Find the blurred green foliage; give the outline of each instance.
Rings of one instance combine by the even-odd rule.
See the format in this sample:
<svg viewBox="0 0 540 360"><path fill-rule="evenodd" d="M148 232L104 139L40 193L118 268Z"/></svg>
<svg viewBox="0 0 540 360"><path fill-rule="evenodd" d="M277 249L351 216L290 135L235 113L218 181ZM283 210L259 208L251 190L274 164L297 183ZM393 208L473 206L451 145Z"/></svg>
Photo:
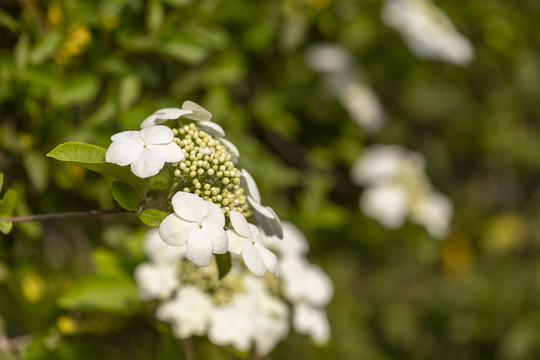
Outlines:
<svg viewBox="0 0 540 360"><path fill-rule="evenodd" d="M112 179L45 157L58 143L80 141L108 147L112 133L138 128L141 121L158 108L177 106L189 98L209 109L241 152L240 164L255 176L265 200L284 218L297 224L311 240L311 259L322 266L333 278L336 294L328 309L334 336L329 346L316 348L307 337L293 334L275 349L273 359L537 359L540 355L540 263L537 258L540 244L540 118L540 34L537 30L540 3L534 0L457 2L446 0L436 2L475 46L476 59L466 68L414 58L395 31L383 25L380 18L381 1L353 0L202 0L76 0L28 1L2 0L0 10L0 169L5 174L2 195L10 188L18 193L15 216L116 207L111 191ZM9 235L0 237L0 334L7 334L11 345L27 346L25 359L183 359L182 345L172 337L167 326L152 319L152 303L147 310L138 300L132 276L134 267L145 259L140 246L144 230L132 214L96 218L17 224ZM451 236L437 243L419 226L409 224L397 231L388 231L358 210L359 189L349 182L349 168L367 143L398 143L425 154L432 183L452 199L456 208ZM305 66L305 49L320 42L341 44L354 55L356 69L381 99L388 120L379 134L365 135L329 93L319 75ZM199 338L192 344L201 359L234 359L234 353Z"/></svg>

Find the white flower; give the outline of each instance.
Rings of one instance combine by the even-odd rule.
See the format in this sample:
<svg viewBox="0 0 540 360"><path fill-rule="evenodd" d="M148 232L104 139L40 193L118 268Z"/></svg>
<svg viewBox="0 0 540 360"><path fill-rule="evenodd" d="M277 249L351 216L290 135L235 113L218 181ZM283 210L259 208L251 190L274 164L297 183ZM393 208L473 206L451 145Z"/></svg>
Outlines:
<svg viewBox="0 0 540 360"><path fill-rule="evenodd" d="M176 119L183 117L195 121L200 129L213 136L221 137L225 136L224 130L217 124L211 121L212 116L211 113L199 105L191 101L186 101L182 104L182 108L166 108L158 110L144 120L141 124L141 128L145 128L151 126L159 124L171 119Z"/></svg>
<svg viewBox="0 0 540 360"><path fill-rule="evenodd" d="M213 307L211 300L207 295L196 288L188 285L181 288L174 299L170 301L162 303L158 308L156 314L157 319L171 323L174 335L180 339L184 339L194 335L203 335L206 331L207 327Z"/></svg>
<svg viewBox="0 0 540 360"><path fill-rule="evenodd" d="M410 50L418 57L446 61L461 66L466 65L474 58L474 50L469 40L458 32L445 12L438 7L430 0L387 0L382 11L382 18L385 23L399 31L404 38Z"/></svg>
<svg viewBox="0 0 540 360"><path fill-rule="evenodd" d="M283 238L283 232L280 219L272 208L268 206L263 206L261 203L261 197L257 186L252 176L244 168L241 172L241 177L242 185L246 192L247 199L254 211L255 216L259 224L267 235L275 235L279 238Z"/></svg>
<svg viewBox="0 0 540 360"><path fill-rule="evenodd" d="M306 255L309 249L309 244L303 233L291 223L287 222L282 222L283 234L283 241L275 236L263 236L263 239L266 246L279 252L279 254L285 258L292 257L301 257Z"/></svg>
<svg viewBox="0 0 540 360"><path fill-rule="evenodd" d="M402 187L389 184L383 184L370 187L365 189L360 199L360 205L364 213L368 216L375 219L388 229L396 229L403 225L408 211L409 202L408 195Z"/></svg>
<svg viewBox="0 0 540 360"><path fill-rule="evenodd" d="M163 167L166 162L178 162L184 158L184 154L181 148L177 144L173 142L174 135L171 129L165 126L151 126L138 131L127 131L116 134L111 137L112 143L109 147L106 153L106 161L112 163L122 166L131 165L132 172L139 177L146 178L157 174Z"/></svg>
<svg viewBox="0 0 540 360"><path fill-rule="evenodd" d="M453 212L453 206L450 200L444 195L440 193L433 192L422 200L414 210L412 214L412 219L416 222L424 226L431 236L439 239L446 236L448 232Z"/></svg>
<svg viewBox="0 0 540 360"><path fill-rule="evenodd" d="M234 230L227 230L227 234L229 238L229 252L237 254L241 254L244 261L249 270L256 276L263 277L267 270L276 275L278 272L278 263L276 255L266 248L262 240L260 232L256 226L249 224L243 215L235 211L231 211L229 216Z"/></svg>
<svg viewBox="0 0 540 360"><path fill-rule="evenodd" d="M323 344L328 341L330 333L330 328L326 314L326 312L322 309L316 308L304 303L295 305L293 317L293 325L295 330L300 333L310 335L317 344Z"/></svg>
<svg viewBox="0 0 540 360"><path fill-rule="evenodd" d="M161 224L159 230L160 237L168 244L174 246L182 246L187 243L186 252L186 257L198 266L207 266L210 262L213 253L220 254L227 252L228 240L224 229L225 221L224 214L218 206L212 202L206 201L196 195L183 192L178 192L173 196L172 201L174 212L165 218Z"/></svg>
<svg viewBox="0 0 540 360"><path fill-rule="evenodd" d="M284 297L288 300L295 303L305 302L314 306L324 306L329 303L333 295L333 285L331 280L325 272L319 267L310 263L304 258L296 258L293 257L280 260L280 270L282 274L283 282L283 289Z"/></svg>
<svg viewBox="0 0 540 360"><path fill-rule="evenodd" d="M149 259L158 264L169 263L178 263L179 260L185 257L185 246L181 247L172 247L164 242L161 238L157 229L151 229L146 235L143 241L143 248L145 253Z"/></svg>
<svg viewBox="0 0 540 360"><path fill-rule="evenodd" d="M240 155L238 148L231 142L227 140L224 138L220 137L219 140L224 146L227 152L231 157L231 161L236 164Z"/></svg>
<svg viewBox="0 0 540 360"><path fill-rule="evenodd" d="M255 331L253 321L251 309L251 302L248 296L244 295L239 295L234 298L230 304L215 308L210 317L210 325L208 331L208 337L211 342L219 346L231 345L240 351L247 351L251 348L252 337Z"/></svg>
<svg viewBox="0 0 540 360"><path fill-rule="evenodd" d="M161 264L155 264L146 262L138 265L135 270L135 279L137 283L138 291L142 300L160 299L164 299L170 296L174 290L178 287L179 283L177 276L177 269L176 264L167 263Z"/></svg>

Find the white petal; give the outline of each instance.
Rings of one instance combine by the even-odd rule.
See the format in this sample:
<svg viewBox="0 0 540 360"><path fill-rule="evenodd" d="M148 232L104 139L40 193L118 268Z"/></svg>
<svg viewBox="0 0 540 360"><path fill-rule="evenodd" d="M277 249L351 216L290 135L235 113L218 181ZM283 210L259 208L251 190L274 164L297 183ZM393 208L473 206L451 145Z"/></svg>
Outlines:
<svg viewBox="0 0 540 360"><path fill-rule="evenodd" d="M279 218L275 212L272 208L267 206L265 208L268 212L272 214L272 217L268 217L263 214L259 212L255 212L255 216L257 220L266 234L270 236L274 235L281 239L283 238L283 231L281 223Z"/></svg>
<svg viewBox="0 0 540 360"><path fill-rule="evenodd" d="M328 341L330 334L330 327L324 309L319 309L302 303L295 306L294 310L293 323L294 328L297 332L310 335L317 344L322 344Z"/></svg>
<svg viewBox="0 0 540 360"><path fill-rule="evenodd" d="M125 143L115 142L112 143L107 150L105 157L106 162L113 163L122 166L129 165L138 159L143 150L143 147L133 142L130 141Z"/></svg>
<svg viewBox="0 0 540 360"><path fill-rule="evenodd" d="M140 132L140 136L144 141L146 145L155 144L153 145L160 144L167 144L171 142L174 138L174 134L170 128L166 126L160 125L156 125L158 126L154 126L143 128Z"/></svg>
<svg viewBox="0 0 540 360"><path fill-rule="evenodd" d="M157 125L162 123L166 121L166 119L159 119L157 115L155 114L153 114L149 116L141 123L140 127L141 129Z"/></svg>
<svg viewBox="0 0 540 360"><path fill-rule="evenodd" d="M231 211L229 215L231 223L235 231L240 235L247 238L251 236L251 234L248 222L242 214L236 211Z"/></svg>
<svg viewBox="0 0 540 360"><path fill-rule="evenodd" d="M175 212L178 216L187 221L200 223L204 218L208 215L209 209L207 205L203 199L194 194L183 192L177 192L172 199L172 205Z"/></svg>
<svg viewBox="0 0 540 360"><path fill-rule="evenodd" d="M255 202L260 203L261 199L259 191L255 181L251 175L247 170L243 169L241 171L242 176L241 178L242 182L242 186L248 191L248 195L252 197L255 201Z"/></svg>
<svg viewBox="0 0 540 360"><path fill-rule="evenodd" d="M228 239L227 235L225 231L222 227L211 225L203 226L203 228L208 235L212 239L213 245L213 253L218 254L223 254L227 252L228 248Z"/></svg>
<svg viewBox="0 0 540 360"><path fill-rule="evenodd" d="M197 228L196 230L191 233L188 242L186 250L186 257L195 264L201 267L207 266L210 262L212 257L213 247L213 242L208 233Z"/></svg>
<svg viewBox="0 0 540 360"><path fill-rule="evenodd" d="M153 113L160 119L167 120L174 119L178 119L179 117L194 113L190 110L185 110L178 108L164 108L157 111Z"/></svg>
<svg viewBox="0 0 540 360"><path fill-rule="evenodd" d="M262 205L253 198L250 196L247 197L249 203L255 211L256 212L268 218L274 218L274 214L270 211L268 207Z"/></svg>
<svg viewBox="0 0 540 360"><path fill-rule="evenodd" d="M184 153L180 147L174 142L167 143L169 144L149 145L146 147L149 149L153 149L159 151L163 156L165 162L177 162L184 159Z"/></svg>
<svg viewBox="0 0 540 360"><path fill-rule="evenodd" d="M198 128L204 131L210 135L216 137L224 137L225 133L222 127L219 125L213 122L209 121L201 121L196 124Z"/></svg>
<svg viewBox="0 0 540 360"><path fill-rule="evenodd" d="M213 203L209 201L204 200L207 206L208 212L208 213L202 222L203 226L207 224L212 224L218 227L223 228L225 225L225 217L220 207Z"/></svg>
<svg viewBox="0 0 540 360"><path fill-rule="evenodd" d="M133 173L137 176L141 178L146 178L155 175L164 167L165 161L163 155L158 151L151 149L145 148L140 154L136 161L131 164L131 169Z"/></svg>
<svg viewBox="0 0 540 360"><path fill-rule="evenodd" d="M267 269L263 261L254 245L249 244L243 247L242 256L247 267L254 275L258 277L262 277L266 273Z"/></svg>
<svg viewBox="0 0 540 360"><path fill-rule="evenodd" d="M245 246L250 243L250 239L245 237L240 236L236 231L232 230L227 230L228 242L228 251L235 254L241 254L244 247Z"/></svg>
<svg viewBox="0 0 540 360"><path fill-rule="evenodd" d="M111 140L114 142L124 140L131 140L142 145L144 144L140 135L139 131L124 131L111 136Z"/></svg>
<svg viewBox="0 0 540 360"><path fill-rule="evenodd" d="M190 110L194 113L187 115L183 116L185 117L196 121L209 121L212 117L211 113L201 106L191 101L185 101L182 105L182 109L185 110Z"/></svg>
<svg viewBox="0 0 540 360"><path fill-rule="evenodd" d="M175 214L170 214L164 219L160 225L159 230L159 235L164 242L172 246L181 246L185 245L191 233L196 227L194 223L187 222L179 217Z"/></svg>
<svg viewBox="0 0 540 360"><path fill-rule="evenodd" d="M269 271L275 275L278 275L278 263L277 256L273 253L267 249L261 244L256 244L254 245L266 267Z"/></svg>

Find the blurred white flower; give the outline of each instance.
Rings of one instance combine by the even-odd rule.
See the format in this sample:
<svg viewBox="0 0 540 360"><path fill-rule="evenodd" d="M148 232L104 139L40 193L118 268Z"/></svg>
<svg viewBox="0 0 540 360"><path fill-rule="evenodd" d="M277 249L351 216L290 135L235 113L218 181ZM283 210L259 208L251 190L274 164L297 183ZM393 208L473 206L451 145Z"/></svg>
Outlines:
<svg viewBox="0 0 540 360"><path fill-rule="evenodd" d="M177 338L184 339L194 335L204 335L206 331L213 307L210 297L193 286L186 285L180 288L175 298L172 300L164 302L158 307L156 314L157 319L171 323L173 332Z"/></svg>
<svg viewBox="0 0 540 360"><path fill-rule="evenodd" d="M408 195L402 187L383 183L383 184L372 186L365 189L360 199L360 205L362 210L366 215L379 221L384 226L390 229L396 229L402 226L408 213Z"/></svg>
<svg viewBox="0 0 540 360"><path fill-rule="evenodd" d="M169 263L177 264L181 259L185 257L185 246L179 247L173 247L165 243L161 238L157 229L150 229L147 233L143 240L143 246L144 252L149 258L149 259L158 264Z"/></svg>
<svg viewBox="0 0 540 360"><path fill-rule="evenodd" d="M295 257L304 257L308 252L309 248L309 244L303 233L291 223L287 222L282 222L283 234L283 240L278 238L275 236L263 236L264 245L275 250L284 258Z"/></svg>
<svg viewBox="0 0 540 360"><path fill-rule="evenodd" d="M178 162L184 158L184 153L177 144L173 142L174 135L171 129L165 126L151 126L138 131L127 131L116 134L111 137L112 143L107 150L106 155L106 161L112 163L122 166L131 165L132 172L137 176L143 178L149 177L157 174L163 167L166 162Z"/></svg>
<svg viewBox="0 0 540 360"><path fill-rule="evenodd" d="M333 294L333 286L332 282L326 273L319 267L310 263L304 258L296 258L293 257L280 260L280 270L282 274L283 283L283 289L284 297L289 301L296 303L305 302L314 306L326 306L332 298Z"/></svg>
<svg viewBox="0 0 540 360"><path fill-rule="evenodd" d="M351 118L362 128L369 133L374 133L380 129L384 120L384 114L382 106L374 92L367 86L360 82L350 82L339 91L339 99L344 108L347 110Z"/></svg>
<svg viewBox="0 0 540 360"><path fill-rule="evenodd" d="M351 171L351 177L354 182L359 185L363 185L374 184L378 182L392 180L400 174L404 162L410 161L415 168L419 171L423 171L425 167L425 162L422 156L415 152L408 150L401 146L397 145L371 145L365 149L363 154L354 164Z"/></svg>
<svg viewBox="0 0 540 360"><path fill-rule="evenodd" d="M382 11L383 21L400 32L411 51L421 58L425 58L445 61L462 66L467 64L474 58L474 50L469 40L457 32L447 15L430 0L387 0Z"/></svg>
<svg viewBox="0 0 540 360"><path fill-rule="evenodd" d="M140 296L142 300L163 299L168 298L179 285L179 282L177 278L177 269L176 264L166 263L161 263L157 264L151 263L142 263L137 266L135 270L135 278Z"/></svg>
<svg viewBox="0 0 540 360"><path fill-rule="evenodd" d="M268 206L263 206L261 203L261 196L255 181L251 175L245 169L241 169L241 177L242 185L245 191L248 202L251 206L253 208L256 219L261 227L267 235L275 235L279 238L283 238L283 232L280 219L272 208Z"/></svg>
<svg viewBox="0 0 540 360"><path fill-rule="evenodd" d="M199 266L207 266L210 262L213 253L220 254L227 252L228 240L224 229L225 221L224 214L218 206L212 202L206 201L196 195L184 192L178 192L173 196L172 201L174 212L165 218L161 224L159 230L160 237L168 244L174 246L182 246L188 244L185 251L187 259Z"/></svg>
<svg viewBox="0 0 540 360"><path fill-rule="evenodd" d="M428 232L435 238L441 238L445 237L449 230L450 222L453 212L453 206L450 200L443 194L434 192L422 200L418 205L416 211L413 212L412 216L412 220L425 227Z"/></svg>
<svg viewBox="0 0 540 360"><path fill-rule="evenodd" d="M278 263L276 255L274 254L265 247L259 230L255 225L249 224L243 215L235 211L231 211L229 216L234 230L227 230L227 234L229 239L228 250L232 253L241 254L244 261L249 270L256 276L263 277L267 270L277 275L278 271Z"/></svg>
<svg viewBox="0 0 540 360"><path fill-rule="evenodd" d="M293 328L299 333L310 335L317 344L324 344L329 340L330 330L329 322L328 321L325 310L320 308L314 307L304 303L295 305L293 315Z"/></svg>
<svg viewBox="0 0 540 360"><path fill-rule="evenodd" d="M356 184L366 186L360 198L360 207L366 215L377 220L384 226L390 229L395 229L401 227L408 216L415 222L425 227L432 237L439 238L446 236L452 216L452 204L447 197L434 191L425 172L425 161L422 155L397 145L373 145L365 149L361 158L356 161L351 170L351 178Z"/></svg>
<svg viewBox="0 0 540 360"><path fill-rule="evenodd" d="M345 70L349 67L351 60L351 54L344 48L336 44L320 44L309 47L306 53L305 61L309 67L315 71L325 73L337 73Z"/></svg>

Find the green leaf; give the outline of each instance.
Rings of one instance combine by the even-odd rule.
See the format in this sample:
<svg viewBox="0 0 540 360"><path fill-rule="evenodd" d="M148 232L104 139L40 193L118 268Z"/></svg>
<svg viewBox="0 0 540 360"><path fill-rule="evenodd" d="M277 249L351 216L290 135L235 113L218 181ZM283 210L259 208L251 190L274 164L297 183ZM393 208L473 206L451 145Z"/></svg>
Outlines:
<svg viewBox="0 0 540 360"><path fill-rule="evenodd" d="M227 275L231 268L231 258L230 253L226 253L224 254L217 254L215 255L218 268L219 278L220 279L221 279Z"/></svg>
<svg viewBox="0 0 540 360"><path fill-rule="evenodd" d="M34 188L40 193L44 191L47 186L48 178L48 170L46 160L40 152L30 151L25 151L22 156L23 164L31 182Z"/></svg>
<svg viewBox="0 0 540 360"><path fill-rule="evenodd" d="M132 280L126 277L94 275L88 277L82 278L65 294L59 298L58 303L60 307L72 310L95 310L126 314L140 313L143 309L142 303L139 298L136 285Z"/></svg>
<svg viewBox="0 0 540 360"><path fill-rule="evenodd" d="M11 231L13 223L8 221L2 220L0 217L0 232L4 233L2 234L7 234Z"/></svg>
<svg viewBox="0 0 540 360"><path fill-rule="evenodd" d="M115 181L112 185L112 193L115 200L119 203L121 207L129 211L136 211L140 203L140 198L136 190L130 185L121 181Z"/></svg>
<svg viewBox="0 0 540 360"><path fill-rule="evenodd" d="M3 186L4 180L4 173L2 172L0 172L0 191L1 191Z"/></svg>
<svg viewBox="0 0 540 360"><path fill-rule="evenodd" d="M208 51L199 45L177 42L168 42L162 44L156 49L162 53L166 54L184 63L191 65L195 65L202 62L208 55Z"/></svg>
<svg viewBox="0 0 540 360"><path fill-rule="evenodd" d="M2 200L0 200L0 216L7 216L11 215L17 203L17 194L14 189L9 189L5 194Z"/></svg>
<svg viewBox="0 0 540 360"><path fill-rule="evenodd" d="M69 142L60 145L47 154L47 156L61 161L73 163L89 170L113 177L117 179L132 185L138 189L146 188L149 182L145 179L139 178L132 173L129 167L122 167L115 164L105 162L105 157L106 149L90 144L73 142Z"/></svg>
<svg viewBox="0 0 540 360"><path fill-rule="evenodd" d="M53 56L59 45L61 41L61 37L60 33L56 32L50 32L41 38L36 46L33 50L30 57L32 63L40 63L49 58Z"/></svg>
<svg viewBox="0 0 540 360"><path fill-rule="evenodd" d="M81 75L74 80L67 83L60 88L56 89L52 92L54 102L61 106L86 103L93 99L97 94L99 90L99 81L95 76Z"/></svg>
<svg viewBox="0 0 540 360"><path fill-rule="evenodd" d="M167 217L169 214L165 212L155 209L148 209L144 211L139 215L140 220L145 224L151 227L158 228L165 217Z"/></svg>

